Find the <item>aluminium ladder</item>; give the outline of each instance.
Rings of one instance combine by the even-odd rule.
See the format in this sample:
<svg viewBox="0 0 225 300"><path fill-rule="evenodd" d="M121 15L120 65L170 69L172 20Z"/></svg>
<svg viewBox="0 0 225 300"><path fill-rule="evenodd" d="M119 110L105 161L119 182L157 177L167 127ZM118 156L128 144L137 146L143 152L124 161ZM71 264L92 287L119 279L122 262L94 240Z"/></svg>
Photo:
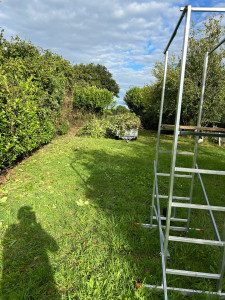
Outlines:
<svg viewBox="0 0 225 300"><path fill-rule="evenodd" d="M225 206L216 206L210 204L204 185L201 174L218 175L225 175L225 171L199 169L197 165L198 141L200 136L225 137L225 128L216 128L202 127L201 122L205 88L208 60L211 54L221 45L225 42L225 38L220 41L215 47L205 54L202 83L202 87L197 126L181 126L180 121L182 100L188 44L188 40L190 25L191 12L197 11L204 12L225 12L225 8L195 8L188 5L181 9L182 13L177 25L164 52L165 56L165 61L163 85L158 130L158 137L156 151L156 158L154 162L154 179L150 220L150 224L142 224L143 227L150 228L158 228L160 240L162 267L162 285L158 286L146 284L144 286L148 288L160 290L164 292L164 299L168 299L168 291L176 291L185 294L200 294L217 295L225 298L225 294L222 291L225 269L225 221L223 228L223 237L220 236L213 213L213 211L225 212ZM167 268L167 260L171 255L168 250L168 246L169 242L177 242L201 245L217 246L221 248L221 255L219 273L206 273L193 271L172 269ZM178 93L175 125L166 125L162 124L167 69L168 57L168 50L184 17L186 16L181 63L180 80ZM170 234L170 231L188 232L190 223L190 215L191 209L204 210L208 210L212 223L215 232L216 240L210 240L184 237L179 235L175 236ZM167 284L167 274L173 275L212 279L218 280L218 287L216 292L183 288L169 287ZM196 135L194 152L183 151L178 151L178 139L180 135ZM161 130L168 130L174 130L172 151L168 151L160 150L160 138ZM189 185L190 189L188 197L178 196L174 196L175 182L175 178L184 178L181 180L191 179ZM206 204L193 204L192 201L195 176L197 173ZM159 154L171 154L170 173L158 173ZM182 155L191 156L193 160L191 169L177 166L177 156ZM158 180L165 177L169 178L169 191L167 195L160 194ZM160 207L161 201L167 201L166 215L162 216ZM177 218L176 216L178 209L186 209L186 218ZM172 226L171 222L178 222L185 223L184 227ZM156 219L157 223L154 223Z"/></svg>

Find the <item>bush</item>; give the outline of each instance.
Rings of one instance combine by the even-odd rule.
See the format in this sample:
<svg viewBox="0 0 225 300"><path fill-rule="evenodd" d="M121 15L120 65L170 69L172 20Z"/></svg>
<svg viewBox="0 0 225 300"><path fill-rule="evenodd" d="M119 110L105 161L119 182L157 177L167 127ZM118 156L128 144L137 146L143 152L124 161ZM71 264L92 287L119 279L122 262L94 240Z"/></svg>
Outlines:
<svg viewBox="0 0 225 300"><path fill-rule="evenodd" d="M3 37L3 30L0 35L0 130L0 169L10 167L16 160L29 154L42 145L51 141L58 129L62 133L66 131L65 125L63 122L61 113L65 96L71 88L70 75L70 64L59 56L54 54L49 51L44 51L32 45L21 40L17 37L8 42Z"/></svg>
<svg viewBox="0 0 225 300"><path fill-rule="evenodd" d="M124 113L126 114L121 114L114 116L110 118L110 125L109 129L113 135L123 136L124 135L126 130L134 129L138 129L139 128L141 123L140 118L135 115L135 113Z"/></svg>
<svg viewBox="0 0 225 300"><path fill-rule="evenodd" d="M61 56L54 54L48 50L44 50L22 40L18 37L12 38L10 42L3 38L3 29L0 33L0 150L0 170L11 166L18 159L30 154L34 150L38 148L42 145L51 141L55 134L64 134L68 132L70 124L68 120L76 122L83 122L83 114L74 117L76 110L83 110L88 119L91 113L102 113L106 107L113 103L113 94L117 95L118 91L118 86L104 66L96 65L98 66L88 65L92 68L85 68L87 77L83 78L86 88L78 86L76 80L82 74L74 74L78 69L71 66L69 61L65 60ZM89 87L89 79L94 75L98 74L100 87L102 87L106 76L109 84L103 86L110 88L111 83L115 84L112 92L106 89L101 89L94 86ZM94 73L89 73L94 70Z"/></svg>
<svg viewBox="0 0 225 300"><path fill-rule="evenodd" d="M110 127L110 123L108 120L104 119L100 119L94 118L91 122L87 124L82 128L77 131L77 136L87 135L88 136L95 138L108 137L108 128Z"/></svg>
<svg viewBox="0 0 225 300"><path fill-rule="evenodd" d="M79 136L85 135L96 138L107 137L123 136L126 130L135 129L139 128L140 126L140 119L133 113L128 113L126 114L122 114L114 116L110 116L109 115L107 119L99 119L95 118L78 131L77 134Z"/></svg>
<svg viewBox="0 0 225 300"><path fill-rule="evenodd" d="M74 109L81 109L95 113L102 113L106 107L110 105L113 101L113 93L109 91L106 89L100 89L94 86L86 87L76 86L74 90L73 98L74 100L73 105Z"/></svg>
<svg viewBox="0 0 225 300"><path fill-rule="evenodd" d="M57 132L58 135L63 135L68 133L70 128L70 125L68 121L63 121L65 122L62 122L58 125Z"/></svg>

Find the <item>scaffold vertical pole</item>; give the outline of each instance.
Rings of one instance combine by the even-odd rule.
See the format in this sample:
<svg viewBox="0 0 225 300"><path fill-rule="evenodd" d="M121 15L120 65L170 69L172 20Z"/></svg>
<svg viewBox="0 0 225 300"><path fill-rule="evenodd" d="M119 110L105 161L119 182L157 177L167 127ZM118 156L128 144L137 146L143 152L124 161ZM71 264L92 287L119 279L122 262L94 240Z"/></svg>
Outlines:
<svg viewBox="0 0 225 300"><path fill-rule="evenodd" d="M201 96L200 100L198 117L197 126L200 127L201 125L202 115L204 99L205 89L207 72L208 64L208 52L206 52L204 60L203 72L202 77L202 83ZM196 137L194 155L193 159L193 163L192 168L195 168L197 161L198 148L199 136ZM189 202L192 203L193 191L194 187L195 175L193 172L192 177L190 191L190 198ZM189 207L188 211L187 222L187 231L188 231L190 224L190 218L191 210Z"/></svg>
<svg viewBox="0 0 225 300"><path fill-rule="evenodd" d="M180 121L181 109L183 92L185 72L186 62L187 56L188 42L190 26L191 10L191 5L187 5L186 21L184 35L183 47L181 64L180 79L180 83L179 87L177 105L177 109L175 125L174 138L172 150L171 166L170 175L170 182L168 200L167 212L166 225L165 235L164 248L164 254L165 260L167 259L168 243L170 226L170 222L172 205L173 194L174 182L175 168L176 162L177 148L178 140L178 136Z"/></svg>
<svg viewBox="0 0 225 300"><path fill-rule="evenodd" d="M168 62L168 51L166 51L165 56L164 69L163 84L161 98L160 115L159 114L158 131L157 141L156 152L156 156L155 160L156 168L156 172L157 174L158 160L159 149L160 139L161 130L162 120L163 110L164 106L165 94L165 89L167 72ZM151 209L150 222L150 228L152 228L153 218L153 210L155 198L155 187L156 189L155 182L155 178L154 180L153 186L152 201Z"/></svg>

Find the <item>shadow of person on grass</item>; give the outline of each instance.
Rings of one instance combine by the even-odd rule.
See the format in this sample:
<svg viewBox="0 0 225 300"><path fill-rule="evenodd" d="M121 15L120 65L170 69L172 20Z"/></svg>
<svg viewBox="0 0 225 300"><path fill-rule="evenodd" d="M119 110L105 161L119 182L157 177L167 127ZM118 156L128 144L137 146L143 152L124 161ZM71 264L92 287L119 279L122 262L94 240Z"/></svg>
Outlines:
<svg viewBox="0 0 225 300"><path fill-rule="evenodd" d="M3 268L1 286L1 294L0 299L4 300L41 299L59 299L59 294L55 285L54 278L54 273L50 264L47 252L48 251L54 252L58 250L57 242L47 233L43 229L39 223L37 223L35 213L30 206L24 206L19 209L17 217L18 217L19 223L10 225L5 234L2 243L3 247Z"/></svg>

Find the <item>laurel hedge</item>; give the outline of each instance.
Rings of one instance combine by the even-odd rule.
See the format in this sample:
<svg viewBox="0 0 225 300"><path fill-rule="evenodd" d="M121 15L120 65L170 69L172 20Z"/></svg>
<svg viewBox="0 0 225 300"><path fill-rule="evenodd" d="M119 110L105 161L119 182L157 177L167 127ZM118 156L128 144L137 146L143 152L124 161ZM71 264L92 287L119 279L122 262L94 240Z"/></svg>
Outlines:
<svg viewBox="0 0 225 300"><path fill-rule="evenodd" d="M78 109L85 110L92 113L102 113L104 109L113 101L113 93L106 89L93 86L89 86L89 83L85 84L85 88L76 80L78 76L82 78L82 73L78 65L75 69L69 62L60 56L49 51L35 46L28 42L22 40L17 36L8 41L3 37L4 29L0 33L0 170L10 167L18 159L30 154L34 150L47 143L57 134L63 134L67 132L69 128L69 117L77 112ZM78 75L74 73L79 71Z"/></svg>
<svg viewBox="0 0 225 300"><path fill-rule="evenodd" d="M63 122L61 115L64 97L72 89L72 75L70 63L59 56L54 54L49 51L45 51L19 39L19 37L13 38L9 43L3 36L3 30L0 35L0 169L6 168L11 166L13 162L26 155L30 154L33 150L50 141L60 128L60 126Z"/></svg>

